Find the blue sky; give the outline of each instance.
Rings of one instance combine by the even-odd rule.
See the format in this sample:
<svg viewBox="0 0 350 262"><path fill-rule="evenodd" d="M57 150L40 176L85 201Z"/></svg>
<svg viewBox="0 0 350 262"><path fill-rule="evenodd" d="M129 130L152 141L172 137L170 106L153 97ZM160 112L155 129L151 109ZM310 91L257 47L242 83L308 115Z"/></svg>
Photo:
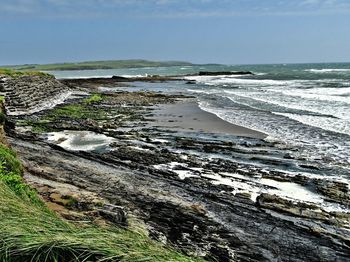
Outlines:
<svg viewBox="0 0 350 262"><path fill-rule="evenodd" d="M199 63L222 63L229 64L262 63L329 62L350 62L350 0L0 0L0 64L46 63L114 59L184 60Z"/></svg>

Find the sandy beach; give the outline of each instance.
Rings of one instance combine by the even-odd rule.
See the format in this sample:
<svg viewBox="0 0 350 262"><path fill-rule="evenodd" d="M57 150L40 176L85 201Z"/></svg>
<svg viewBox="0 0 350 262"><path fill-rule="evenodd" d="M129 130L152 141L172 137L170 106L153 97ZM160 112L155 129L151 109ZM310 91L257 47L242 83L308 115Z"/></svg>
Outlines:
<svg viewBox="0 0 350 262"><path fill-rule="evenodd" d="M155 121L151 125L164 129L168 129L182 131L202 132L207 133L225 134L263 139L267 136L263 133L250 129L229 123L223 120L214 114L203 110L199 107L195 99L185 99L173 104L160 104L155 106L154 115L151 120Z"/></svg>

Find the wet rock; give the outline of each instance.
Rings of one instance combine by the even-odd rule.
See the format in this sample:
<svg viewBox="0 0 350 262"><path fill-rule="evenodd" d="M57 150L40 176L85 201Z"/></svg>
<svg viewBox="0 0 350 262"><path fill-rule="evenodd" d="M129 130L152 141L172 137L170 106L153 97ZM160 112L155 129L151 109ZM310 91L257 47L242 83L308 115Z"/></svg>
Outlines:
<svg viewBox="0 0 350 262"><path fill-rule="evenodd" d="M123 81L127 81L127 78L126 77L118 76L114 76L116 75L112 76L113 81L114 80Z"/></svg>
<svg viewBox="0 0 350 262"><path fill-rule="evenodd" d="M320 180L320 179L315 181L316 185L316 190L320 193L327 197L328 201L340 203L346 206L350 206L350 198L349 185L346 183L338 181L332 181Z"/></svg>
<svg viewBox="0 0 350 262"><path fill-rule="evenodd" d="M102 208L98 209L99 215L111 222L120 226L127 227L128 223L127 216L125 209L123 207L110 204L105 204Z"/></svg>
<svg viewBox="0 0 350 262"><path fill-rule="evenodd" d="M295 202L288 200L282 198L276 195L266 194L268 193L263 193L257 197L257 204L261 207L270 209L289 213L298 216L310 218L315 219L320 219L325 220L329 218L329 215L321 210L320 208L315 205L302 202Z"/></svg>

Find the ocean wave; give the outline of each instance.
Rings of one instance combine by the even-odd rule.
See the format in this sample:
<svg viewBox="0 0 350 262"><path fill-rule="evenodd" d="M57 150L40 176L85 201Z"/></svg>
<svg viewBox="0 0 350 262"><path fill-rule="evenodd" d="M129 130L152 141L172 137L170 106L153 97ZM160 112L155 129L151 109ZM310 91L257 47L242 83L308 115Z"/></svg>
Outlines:
<svg viewBox="0 0 350 262"><path fill-rule="evenodd" d="M334 95L334 93L328 93L322 94L318 93L301 91L295 90L287 90L285 91L279 91L285 95L290 96L298 97L306 99L317 100L333 102L340 102L346 104L350 104L350 100L349 97L343 95L348 93L349 92L342 93L342 95Z"/></svg>
<svg viewBox="0 0 350 262"><path fill-rule="evenodd" d="M308 125L319 128L329 131L343 134L348 135L350 135L350 122L342 120L343 119L336 119L328 117L319 116L311 115L304 115L291 113L271 112L274 114L287 117L288 118L295 120L306 125Z"/></svg>
<svg viewBox="0 0 350 262"><path fill-rule="evenodd" d="M242 107L238 105L222 108L216 106L208 101L201 101L199 105L201 109L212 113L227 122L265 133L272 137L287 148L294 147L298 148L298 156L302 158L313 159L313 157L320 159L328 159L327 163L331 165L346 164L350 163L349 153L350 143L349 137L350 133L350 121L323 116L303 115L270 111L255 110L251 108Z"/></svg>
<svg viewBox="0 0 350 262"><path fill-rule="evenodd" d="M240 77L243 75L228 75L226 76L187 76L183 78L186 80L194 80L201 83L205 83L216 80L223 78L230 78L228 79Z"/></svg>
<svg viewBox="0 0 350 262"><path fill-rule="evenodd" d="M187 89L188 92L202 94L215 94L216 92L216 90L201 90L191 89Z"/></svg>
<svg viewBox="0 0 350 262"><path fill-rule="evenodd" d="M309 72L316 73L339 73L350 72L350 69L307 69L303 71Z"/></svg>
<svg viewBox="0 0 350 262"><path fill-rule="evenodd" d="M258 110L269 110L286 112L300 111L297 113L302 113L310 115L316 115L337 118L346 120L350 120L350 116L348 113L348 104L333 100L329 100L331 96L327 96L327 100L316 100L312 94L311 99L299 99L298 96L288 96L282 91L277 93L265 92L264 93L258 92L244 92L238 93L233 91L225 90L224 93L228 95L228 98L232 101L236 103L242 104ZM242 97L246 101L242 102ZM346 97L339 97L342 98L346 100Z"/></svg>
<svg viewBox="0 0 350 262"><path fill-rule="evenodd" d="M238 78L243 76L239 75L236 75L234 76L200 76L186 77L187 80L196 80L196 81L201 83L214 85L231 84L257 86L277 86L290 85L294 85L298 82L295 80L282 80L262 79L264 80L256 79L248 79Z"/></svg>

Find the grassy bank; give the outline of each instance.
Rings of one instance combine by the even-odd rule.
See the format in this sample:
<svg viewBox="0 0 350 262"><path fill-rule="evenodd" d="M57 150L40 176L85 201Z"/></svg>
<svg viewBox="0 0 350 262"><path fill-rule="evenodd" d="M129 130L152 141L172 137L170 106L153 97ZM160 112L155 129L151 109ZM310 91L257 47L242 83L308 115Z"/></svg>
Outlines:
<svg viewBox="0 0 350 262"><path fill-rule="evenodd" d="M49 78L54 77L51 75L43 72L33 71L19 71L14 69L4 68L0 68L0 75L3 75L13 77L30 76L36 76L51 77Z"/></svg>
<svg viewBox="0 0 350 262"><path fill-rule="evenodd" d="M21 164L16 157L16 153L4 145L0 144L0 257L0 261L5 262L34 261L147 261L198 261L198 260L187 257L170 248L163 247L158 243L149 239L145 234L138 230L126 229L114 227L103 228L84 223L79 225L69 223L48 209L33 190L23 182Z"/></svg>
<svg viewBox="0 0 350 262"><path fill-rule="evenodd" d="M72 63L63 63L47 64L43 65L35 64L25 65L11 66L10 68L14 69L23 70L44 70L48 71L53 70L81 70L104 69L116 69L127 68L150 67L156 67L179 66L187 66L192 64L188 62L176 61L159 61L137 60L112 60L108 61L95 61Z"/></svg>

